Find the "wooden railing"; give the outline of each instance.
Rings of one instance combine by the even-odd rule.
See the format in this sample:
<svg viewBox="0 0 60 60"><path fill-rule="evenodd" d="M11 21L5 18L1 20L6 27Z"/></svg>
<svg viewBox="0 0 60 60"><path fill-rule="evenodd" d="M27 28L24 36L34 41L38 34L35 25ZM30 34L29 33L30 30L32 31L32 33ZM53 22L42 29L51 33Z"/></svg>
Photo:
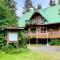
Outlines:
<svg viewBox="0 0 60 60"><path fill-rule="evenodd" d="M60 37L60 33L57 31L53 32L41 33L36 31L36 33L29 32L31 33L27 32L26 34L28 38L29 35L31 38L59 38Z"/></svg>
<svg viewBox="0 0 60 60"><path fill-rule="evenodd" d="M39 21L31 20L26 20L25 23L27 25L39 25L43 23L42 21L38 20Z"/></svg>

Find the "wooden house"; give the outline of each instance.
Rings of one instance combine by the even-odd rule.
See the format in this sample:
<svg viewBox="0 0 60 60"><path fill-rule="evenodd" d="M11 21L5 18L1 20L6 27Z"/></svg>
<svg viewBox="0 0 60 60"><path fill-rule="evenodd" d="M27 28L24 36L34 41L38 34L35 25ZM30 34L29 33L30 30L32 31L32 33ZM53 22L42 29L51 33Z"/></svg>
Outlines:
<svg viewBox="0 0 60 60"><path fill-rule="evenodd" d="M25 33L27 40L29 44L35 44L33 43L37 44L44 43L42 44L47 44L48 46L48 42L52 39L60 39L60 5L54 5L56 6L51 6L47 8L41 9L36 10L32 9L28 12L24 13L23 16L19 19L19 23L18 21L20 27L24 27L25 29Z"/></svg>

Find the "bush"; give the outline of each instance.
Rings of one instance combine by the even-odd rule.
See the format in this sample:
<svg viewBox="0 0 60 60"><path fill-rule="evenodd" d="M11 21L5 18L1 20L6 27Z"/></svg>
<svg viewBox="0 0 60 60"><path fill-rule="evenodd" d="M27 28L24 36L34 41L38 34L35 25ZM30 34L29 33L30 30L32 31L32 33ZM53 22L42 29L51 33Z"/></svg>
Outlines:
<svg viewBox="0 0 60 60"><path fill-rule="evenodd" d="M29 50L25 48L22 48L18 49L18 50L11 45L7 45L2 47L1 48L1 52L0 53L2 53L2 51L8 54L16 54L29 52Z"/></svg>
<svg viewBox="0 0 60 60"><path fill-rule="evenodd" d="M1 47L6 45L5 34L5 32L4 31L0 31L0 50L1 48Z"/></svg>
<svg viewBox="0 0 60 60"><path fill-rule="evenodd" d="M60 40L58 39L54 39L50 41L49 44L52 45L60 45Z"/></svg>
<svg viewBox="0 0 60 60"><path fill-rule="evenodd" d="M2 46L1 49L2 51L6 53L10 53L13 49L16 49L11 45L4 45L6 46Z"/></svg>
<svg viewBox="0 0 60 60"><path fill-rule="evenodd" d="M6 41L5 38L6 32L1 31L0 36L0 50L4 51L6 53L12 53L17 52L18 53L16 49L16 44L10 44L12 45L8 44L10 45L6 45ZM19 48L22 48L20 47L24 48L28 47L26 45L26 39L24 33L24 31L20 32L22 31L19 31Z"/></svg>
<svg viewBox="0 0 60 60"><path fill-rule="evenodd" d="M19 32L20 39L19 40L19 45L21 49L21 47L26 48L27 47L26 44L26 39L24 33L25 32Z"/></svg>

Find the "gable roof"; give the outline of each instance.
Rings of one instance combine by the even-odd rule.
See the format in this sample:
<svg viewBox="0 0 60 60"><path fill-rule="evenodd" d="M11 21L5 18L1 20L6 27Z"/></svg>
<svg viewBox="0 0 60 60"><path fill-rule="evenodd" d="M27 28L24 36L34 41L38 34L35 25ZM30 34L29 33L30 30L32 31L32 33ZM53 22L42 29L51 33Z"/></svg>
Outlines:
<svg viewBox="0 0 60 60"><path fill-rule="evenodd" d="M29 20L33 14L34 12L35 11L30 11L22 15L22 17L18 19L18 26L21 27L25 27L25 20Z"/></svg>
<svg viewBox="0 0 60 60"><path fill-rule="evenodd" d="M60 23L60 5L57 5L43 9L38 10L37 12L39 13L47 20L44 24L59 23ZM21 27L25 27L25 20L29 20L35 12L34 10L27 12L24 14L23 15L18 21L18 26Z"/></svg>

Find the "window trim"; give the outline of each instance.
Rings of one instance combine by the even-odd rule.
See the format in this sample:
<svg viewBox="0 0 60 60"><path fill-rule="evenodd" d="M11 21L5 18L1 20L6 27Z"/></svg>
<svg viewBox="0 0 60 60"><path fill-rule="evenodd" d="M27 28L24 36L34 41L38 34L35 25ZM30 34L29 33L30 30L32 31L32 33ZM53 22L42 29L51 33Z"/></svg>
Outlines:
<svg viewBox="0 0 60 60"><path fill-rule="evenodd" d="M47 28L45 27L41 27L40 31L42 32L40 33L46 33L47 32Z"/></svg>
<svg viewBox="0 0 60 60"><path fill-rule="evenodd" d="M33 31L31 30L32 33L36 33L36 27L31 27L31 29L35 29L35 31Z"/></svg>

